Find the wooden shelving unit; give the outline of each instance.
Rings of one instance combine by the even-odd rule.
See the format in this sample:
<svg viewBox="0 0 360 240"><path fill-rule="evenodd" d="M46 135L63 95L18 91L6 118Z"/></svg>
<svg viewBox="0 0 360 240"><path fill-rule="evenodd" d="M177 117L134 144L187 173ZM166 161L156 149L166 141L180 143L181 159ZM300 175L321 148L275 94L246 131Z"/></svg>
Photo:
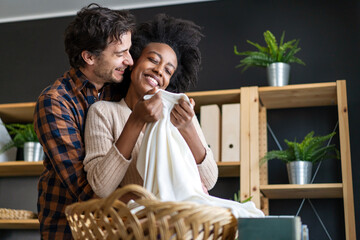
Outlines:
<svg viewBox="0 0 360 240"><path fill-rule="evenodd" d="M35 107L35 102L30 102L26 103L16 103L0 104L0 117L4 123L26 123L33 122L33 115Z"/></svg>
<svg viewBox="0 0 360 240"><path fill-rule="evenodd" d="M261 208L265 213L268 213L269 207L268 199L288 199L319 198L343 198L344 207L345 227L346 239L351 240L356 239L355 217L352 178L350 147L346 84L346 80L339 80L335 82L293 85L281 87L249 87L241 88L241 96L242 102L246 101L252 106L241 109L241 115L247 115L249 119L245 120L246 124L241 123L241 140L245 139L251 143L250 145L241 144L241 152L248 152L248 156L241 156L240 177L241 181L240 191L241 200L253 195L253 200L257 206ZM310 184L306 185L292 185L288 184L280 185L268 184L268 174L267 163L259 167L259 160L267 151L267 125L266 115L267 109L274 109L323 106L337 106L338 113L342 179L341 183ZM244 124L246 132L242 132ZM254 108L258 110L253 111Z"/></svg>
<svg viewBox="0 0 360 240"><path fill-rule="evenodd" d="M220 106L220 105L230 103L239 103L240 101L240 89L233 89L229 90L220 90L208 91L194 92L190 92L186 93L187 96L194 99L196 104L195 105L195 112L199 113L200 109L200 106L205 105L216 104Z"/></svg>
<svg viewBox="0 0 360 240"><path fill-rule="evenodd" d="M26 176L39 176L43 170L44 169L42 161L36 162L13 161L12 161L10 162L4 162L0 163L0 177L7 177Z"/></svg>
<svg viewBox="0 0 360 240"><path fill-rule="evenodd" d="M0 163L0 177L12 177L33 176L39 176L42 172L44 168L42 161L38 162L11 161L13 162L4 162ZM218 162L219 172L219 177L238 177L240 170L240 162L226 162L228 163Z"/></svg>
<svg viewBox="0 0 360 240"><path fill-rule="evenodd" d="M36 219L17 220L14 220L0 219L0 229L39 229L40 225L38 220Z"/></svg>
<svg viewBox="0 0 360 240"><path fill-rule="evenodd" d="M327 184L308 184L304 185L282 184L260 185L260 190L266 198L271 199L291 199L314 198L341 198L343 197L342 193L343 189L341 183L329 183Z"/></svg>
<svg viewBox="0 0 360 240"><path fill-rule="evenodd" d="M219 177L239 177L240 169L240 162L219 162L217 163L219 170Z"/></svg>
<svg viewBox="0 0 360 240"><path fill-rule="evenodd" d="M243 201L250 196L257 206L267 213L269 208L268 199L334 198L343 198L344 208L346 239L351 240L356 238L351 165L346 86L344 79L336 82L310 84L292 85L281 87L244 87L239 89L193 92L186 93L190 98L194 98L196 103L195 110L198 114L201 105L217 104L241 103L240 128L240 156L241 162L219 162L219 177L239 177L240 183L240 196ZM266 109L295 108L302 107L329 106L336 105L338 110L342 179L341 183L310 184L306 185L276 184L268 184L266 164L259 166L259 160L267 150ZM0 104L0 116L4 122L31 122L32 120L35 103L18 103L16 104ZM43 168L42 163L9 162L0 164L0 177L33 176L38 176ZM0 229L38 229L39 223L35 220L0 220Z"/></svg>
<svg viewBox="0 0 360 240"><path fill-rule="evenodd" d="M26 103L18 103L0 104L0 116L1 120L5 123L27 123L33 121L33 114L35 106L35 102L28 102ZM11 162L4 162L0 163L0 177L8 177L31 176L39 176L43 169L42 162L34 162L15 161ZM0 219L0 229L39 229L40 225L38 219L16 220Z"/></svg>
<svg viewBox="0 0 360 240"><path fill-rule="evenodd" d="M346 83L345 79L334 82L292 85L281 87L243 87L239 89L210 91L188 93L187 95L195 99L196 105L195 110L198 112L201 105L214 104L222 105L228 103L241 103L240 126L240 154L241 164L225 163L220 162L219 167L230 176L240 176L240 196L242 200L246 199L251 195L254 203L266 213L268 213L269 207L268 199L291 199L314 198L343 198L344 206L345 225L346 239L351 240L356 239L354 207L350 150L348 116L347 105ZM319 106L337 106L338 110L340 143L342 178L342 183L330 183L301 185L281 184L277 185L273 184L268 184L267 165L259 166L259 160L267 151L267 138L266 113L268 109L275 109L309 107L317 107Z"/></svg>
<svg viewBox="0 0 360 240"><path fill-rule="evenodd" d="M258 91L260 102L266 109L295 108L300 107L306 107L325 106L336 105L337 101L336 82L331 82L327 83L307 84L295 85L291 85L280 87L260 87Z"/></svg>

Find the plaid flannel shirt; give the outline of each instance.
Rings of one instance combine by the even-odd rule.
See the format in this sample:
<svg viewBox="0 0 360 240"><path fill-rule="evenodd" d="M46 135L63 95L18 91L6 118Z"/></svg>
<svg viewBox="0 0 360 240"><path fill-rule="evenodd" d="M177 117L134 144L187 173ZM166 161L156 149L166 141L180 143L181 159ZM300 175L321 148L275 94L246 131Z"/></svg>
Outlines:
<svg viewBox="0 0 360 240"><path fill-rule="evenodd" d="M36 132L40 142L44 148L45 156L44 164L45 168L39 179L38 188L38 202L37 204L41 235L42 239L72 239L71 232L64 211L66 206L75 202L87 200L95 196L86 178L86 174L83 167L83 160L85 156L84 141L84 131L86 115L89 107L95 102L99 100L119 100L119 94L116 94L117 88L112 84L105 85L99 93L94 86L79 70L71 69L62 76L62 78L57 79L53 85L45 89L39 97L36 106L34 116L34 124Z"/></svg>

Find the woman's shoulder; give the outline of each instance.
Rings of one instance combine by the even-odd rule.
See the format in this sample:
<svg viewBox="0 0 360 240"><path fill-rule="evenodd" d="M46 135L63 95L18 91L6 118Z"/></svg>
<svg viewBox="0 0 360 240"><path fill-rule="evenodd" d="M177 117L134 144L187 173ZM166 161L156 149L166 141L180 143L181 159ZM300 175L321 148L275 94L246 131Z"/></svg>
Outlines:
<svg viewBox="0 0 360 240"><path fill-rule="evenodd" d="M125 105L121 102L124 102L123 98L122 100L121 100L117 102L102 100L98 101L93 104L92 104L90 108L99 109L108 109L117 108L121 108Z"/></svg>
<svg viewBox="0 0 360 240"><path fill-rule="evenodd" d="M102 100L92 104L89 110L89 114L93 114L91 113L93 112L104 114L107 115L107 114L120 111L127 111L128 108L123 98L121 101L115 102Z"/></svg>

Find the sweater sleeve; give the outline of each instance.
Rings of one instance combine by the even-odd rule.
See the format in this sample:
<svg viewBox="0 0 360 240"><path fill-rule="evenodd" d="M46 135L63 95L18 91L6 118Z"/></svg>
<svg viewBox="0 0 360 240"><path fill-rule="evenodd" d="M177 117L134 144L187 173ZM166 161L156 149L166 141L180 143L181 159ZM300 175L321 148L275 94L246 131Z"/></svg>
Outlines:
<svg viewBox="0 0 360 240"><path fill-rule="evenodd" d="M212 189L215 185L217 181L218 177L218 168L212 152L210 148L209 148L199 123L195 115L192 120L197 132L204 147L206 151L206 155L202 163L198 164L198 168L201 180L205 186L208 190Z"/></svg>
<svg viewBox="0 0 360 240"><path fill-rule="evenodd" d="M132 159L125 159L115 146L116 136L114 132L114 125L113 123L114 119L111 115L112 111L118 113L110 107L115 103L105 102L99 102L92 105L89 110L87 116L85 128L85 146L86 154L84 162L85 171L87 172L87 179L96 194L101 197L105 197L109 195L117 188L124 177L128 169ZM123 127L125 123L121 123L119 124Z"/></svg>

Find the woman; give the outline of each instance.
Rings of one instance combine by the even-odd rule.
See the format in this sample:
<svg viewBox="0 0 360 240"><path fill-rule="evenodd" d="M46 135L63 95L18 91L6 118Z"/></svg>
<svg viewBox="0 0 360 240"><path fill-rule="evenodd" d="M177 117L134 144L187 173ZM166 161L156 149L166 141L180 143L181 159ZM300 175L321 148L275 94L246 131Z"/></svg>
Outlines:
<svg viewBox="0 0 360 240"><path fill-rule="evenodd" d="M128 90L124 99L116 103L103 101L93 104L88 113L85 131L85 140L86 156L84 161L85 171L87 171L87 178L95 193L101 197L106 197L117 188L131 183L143 185L143 180L137 171L136 164L138 154L143 135L143 131L147 123L154 122L161 118L162 110L161 93L157 93L150 100L144 100L143 95L154 93L158 89L164 89L174 92L185 92L191 84L196 84L200 63L200 52L197 46L202 36L199 26L189 21L174 18L161 14L153 21L140 25L134 35L133 44L131 54L134 60L134 64L124 84ZM196 118L192 107L184 100L180 100L171 113L171 122L176 126L188 145L193 155L197 165L202 183L206 189L210 189L215 185L218 175L218 170L211 151L207 145L204 137Z"/></svg>

